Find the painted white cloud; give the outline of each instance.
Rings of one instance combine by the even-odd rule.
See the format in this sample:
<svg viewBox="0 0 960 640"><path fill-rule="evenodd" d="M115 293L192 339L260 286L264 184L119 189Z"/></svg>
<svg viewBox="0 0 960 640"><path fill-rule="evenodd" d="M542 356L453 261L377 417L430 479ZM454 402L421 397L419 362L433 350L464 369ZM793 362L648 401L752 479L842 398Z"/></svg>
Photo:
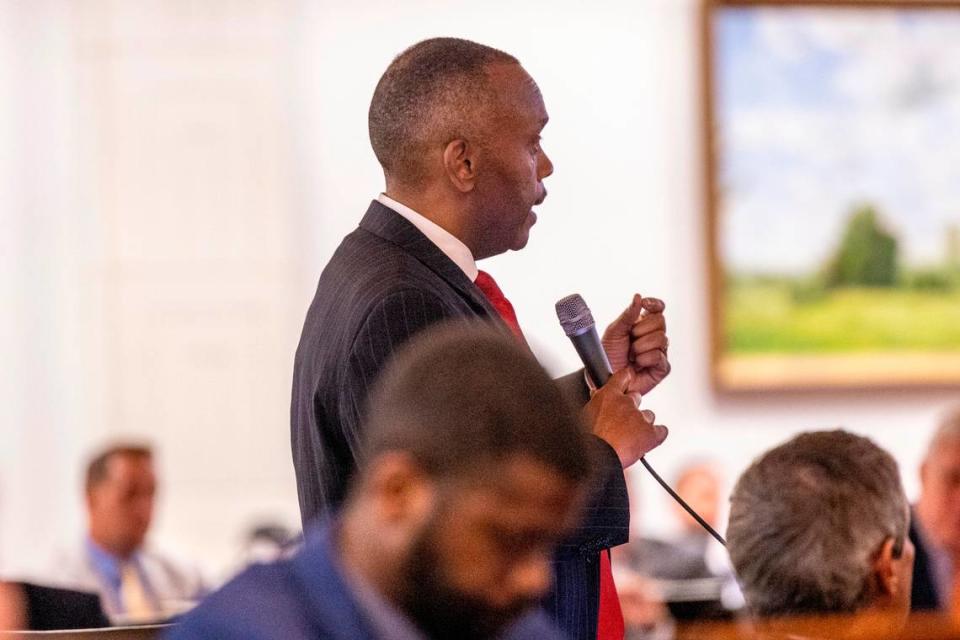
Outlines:
<svg viewBox="0 0 960 640"><path fill-rule="evenodd" d="M859 201L876 203L902 241L905 257L915 264L934 262L942 255L946 225L960 223L960 14L925 14L885 11L764 10L755 12L754 50L742 58L743 68L725 70L729 74L747 73L760 82L769 82L748 101L731 95L731 117L721 129L725 195L726 255L735 268L801 272L819 265L836 239L843 213ZM811 77L809 65L815 64L822 75ZM788 86L800 77L806 86Z"/></svg>

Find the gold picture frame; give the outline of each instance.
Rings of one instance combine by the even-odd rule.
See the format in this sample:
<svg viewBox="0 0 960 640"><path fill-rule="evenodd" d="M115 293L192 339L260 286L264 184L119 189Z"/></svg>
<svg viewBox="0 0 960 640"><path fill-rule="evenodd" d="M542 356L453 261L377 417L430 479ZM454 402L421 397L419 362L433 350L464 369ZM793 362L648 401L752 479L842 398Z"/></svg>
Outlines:
<svg viewBox="0 0 960 640"><path fill-rule="evenodd" d="M837 220L814 220L833 230L834 243L812 243L806 220L798 220L795 237L759 203L771 202L779 181L806 167L800 151L795 167L786 160L776 173L763 158L776 158L777 136L764 137L764 126L740 126L752 122L746 115L766 116L761 108L750 110L741 106L768 99L750 83L751 60L762 60L778 28L790 41L791 20L802 20L808 32L823 20L822 38L833 32L837 51L817 52L817 64L831 74L830 63L844 60L843 28L829 29L833 18L850 27L860 15L865 32L875 23L887 27L902 20L905 47L910 45L911 32L924 28L924 21L955 24L956 38L960 42L960 1L798 0L705 0L702 15L706 241L709 267L711 366L713 386L720 391L763 391L825 389L960 387L960 269L948 250L941 271L907 260L911 240L903 224L905 213L896 220L903 238L888 230L884 211L900 198L888 197L882 179L874 203L867 199L840 206L841 198L821 197ZM878 309L898 309L905 304L920 304L914 315L901 313L902 334L884 329ZM960 205L944 230L945 245L955 241L960 253ZM795 48L797 78L806 78L804 38L783 44ZM845 139L842 128L832 127L841 134L821 140L826 152L855 142ZM752 229L775 244L758 244L754 256L742 229ZM789 67L776 91L805 98L803 92L789 89L794 67ZM956 101L956 127L960 130L960 73L948 99ZM820 97L831 103L834 97L811 81L811 105ZM757 44L750 22L764 17L765 38ZM861 151L850 149L849 175L855 176ZM805 241L819 257L801 265ZM748 203L742 195L744 189L763 192ZM836 194L847 193L838 174ZM795 126L794 134L803 143L804 129ZM761 227L773 220L775 229L768 234ZM904 172L910 172L912 158L904 158ZM770 274L763 273L765 256L769 256ZM960 172L957 168L957 200L960 204ZM815 145L797 144L789 153ZM871 172L872 162L866 161L863 173ZM917 91L930 79L920 78ZM755 147L739 143L749 138ZM955 155L960 166L960 143ZM836 109L847 108L841 99ZM778 255L776 242L784 244Z"/></svg>

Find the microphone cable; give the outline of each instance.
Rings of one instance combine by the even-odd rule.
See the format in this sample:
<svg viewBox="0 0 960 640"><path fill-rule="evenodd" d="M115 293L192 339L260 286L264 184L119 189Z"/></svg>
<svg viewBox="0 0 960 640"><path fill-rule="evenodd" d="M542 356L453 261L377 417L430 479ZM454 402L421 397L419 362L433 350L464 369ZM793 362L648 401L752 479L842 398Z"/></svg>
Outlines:
<svg viewBox="0 0 960 640"><path fill-rule="evenodd" d="M705 530L723 546L726 547L726 540L708 523L673 490L659 475L646 460L645 457L641 457L640 461L649 473L674 500Z"/></svg>

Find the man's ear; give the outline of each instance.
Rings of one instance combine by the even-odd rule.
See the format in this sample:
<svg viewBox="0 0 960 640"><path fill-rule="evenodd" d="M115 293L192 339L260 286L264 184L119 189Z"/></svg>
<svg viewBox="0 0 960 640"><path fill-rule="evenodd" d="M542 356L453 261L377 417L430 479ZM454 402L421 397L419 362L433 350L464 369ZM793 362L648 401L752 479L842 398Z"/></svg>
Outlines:
<svg viewBox="0 0 960 640"><path fill-rule="evenodd" d="M365 490L369 495L382 523L386 525L417 526L432 513L436 497L435 484L429 476L415 460L408 454L400 452L391 452L371 460L368 465Z"/></svg>
<svg viewBox="0 0 960 640"><path fill-rule="evenodd" d="M890 537L885 540L875 561L874 568L881 599L892 603L901 602L906 598L908 602L911 590L914 558L914 548L910 540L902 537Z"/></svg>
<svg viewBox="0 0 960 640"><path fill-rule="evenodd" d="M456 139L449 142L443 150L443 161L446 174L451 183L459 192L466 193L472 191L475 185L476 177L476 147L463 139Z"/></svg>

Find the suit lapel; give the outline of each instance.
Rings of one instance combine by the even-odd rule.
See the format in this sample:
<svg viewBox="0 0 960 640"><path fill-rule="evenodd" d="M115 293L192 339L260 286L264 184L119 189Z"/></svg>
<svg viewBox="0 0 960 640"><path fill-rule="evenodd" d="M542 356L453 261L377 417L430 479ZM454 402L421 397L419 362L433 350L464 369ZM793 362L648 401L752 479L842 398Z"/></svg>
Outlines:
<svg viewBox="0 0 960 640"><path fill-rule="evenodd" d="M377 201L372 202L360 224L361 228L397 246L423 264L454 289L478 314L490 316L499 319L499 315L479 289L475 286L458 266L418 229L401 215Z"/></svg>

